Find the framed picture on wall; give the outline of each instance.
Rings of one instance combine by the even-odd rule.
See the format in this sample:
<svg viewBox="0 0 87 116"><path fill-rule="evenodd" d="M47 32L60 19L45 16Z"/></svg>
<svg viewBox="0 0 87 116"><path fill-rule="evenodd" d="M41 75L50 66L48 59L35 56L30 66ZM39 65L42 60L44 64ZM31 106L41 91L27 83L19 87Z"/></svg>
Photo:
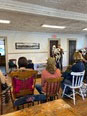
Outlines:
<svg viewBox="0 0 87 116"><path fill-rule="evenodd" d="M30 43L24 42L26 43L22 42L19 42L15 43L15 48L18 49L40 49L40 43Z"/></svg>

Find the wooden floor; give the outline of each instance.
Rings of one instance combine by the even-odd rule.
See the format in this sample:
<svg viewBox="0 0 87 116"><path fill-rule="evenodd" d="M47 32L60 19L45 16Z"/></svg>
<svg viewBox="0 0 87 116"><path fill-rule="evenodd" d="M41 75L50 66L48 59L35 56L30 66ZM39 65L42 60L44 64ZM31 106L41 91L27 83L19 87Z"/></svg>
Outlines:
<svg viewBox="0 0 87 116"><path fill-rule="evenodd" d="M77 111L75 112L77 112L82 116L87 116L87 98L85 98L84 102L81 97L77 95L76 98L76 105L73 105L73 101L72 100L68 98L64 98L64 102L65 101L72 107ZM10 103L4 105L4 115L6 113L13 112L14 111L12 105L11 101ZM41 81L40 77L39 79L36 80L36 83L40 83ZM38 93L36 89L35 92L36 95ZM61 92L60 90L60 94L59 98L61 98Z"/></svg>

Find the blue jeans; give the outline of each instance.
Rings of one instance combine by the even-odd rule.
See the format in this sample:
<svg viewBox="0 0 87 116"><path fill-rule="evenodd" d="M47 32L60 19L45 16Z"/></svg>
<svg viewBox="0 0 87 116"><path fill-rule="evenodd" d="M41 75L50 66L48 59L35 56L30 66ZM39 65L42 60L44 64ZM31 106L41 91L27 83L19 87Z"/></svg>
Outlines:
<svg viewBox="0 0 87 116"><path fill-rule="evenodd" d="M46 99L46 95L42 94L37 94L35 95L28 95L18 98L14 103L15 106L17 106L25 104L29 102L40 101L45 101Z"/></svg>
<svg viewBox="0 0 87 116"><path fill-rule="evenodd" d="M61 82L61 86L62 90L64 90L64 86L66 85L63 84L67 84L71 85L72 84L70 80L66 79L65 80ZM69 94L72 90L71 88L67 87L66 91L65 89L65 94Z"/></svg>
<svg viewBox="0 0 87 116"><path fill-rule="evenodd" d="M35 85L35 86L37 90L40 94L43 94L42 90L42 86L38 84Z"/></svg>

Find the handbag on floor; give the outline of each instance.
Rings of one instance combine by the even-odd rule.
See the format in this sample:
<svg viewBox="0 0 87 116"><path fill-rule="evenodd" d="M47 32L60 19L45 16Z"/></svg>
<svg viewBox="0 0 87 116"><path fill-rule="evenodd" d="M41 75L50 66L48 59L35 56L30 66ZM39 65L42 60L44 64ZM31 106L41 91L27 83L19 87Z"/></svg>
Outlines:
<svg viewBox="0 0 87 116"><path fill-rule="evenodd" d="M87 97L87 83L83 83L82 88L81 87L84 97Z"/></svg>

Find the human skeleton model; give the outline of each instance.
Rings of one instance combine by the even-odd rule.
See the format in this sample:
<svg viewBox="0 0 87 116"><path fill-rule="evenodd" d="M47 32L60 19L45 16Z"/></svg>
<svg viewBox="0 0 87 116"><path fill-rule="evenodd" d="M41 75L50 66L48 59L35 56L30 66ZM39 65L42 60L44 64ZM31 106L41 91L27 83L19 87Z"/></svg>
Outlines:
<svg viewBox="0 0 87 116"><path fill-rule="evenodd" d="M55 57L56 63L58 63L60 59L61 55L60 57L60 49L58 47L57 49L55 45L53 45L52 52L53 57Z"/></svg>

